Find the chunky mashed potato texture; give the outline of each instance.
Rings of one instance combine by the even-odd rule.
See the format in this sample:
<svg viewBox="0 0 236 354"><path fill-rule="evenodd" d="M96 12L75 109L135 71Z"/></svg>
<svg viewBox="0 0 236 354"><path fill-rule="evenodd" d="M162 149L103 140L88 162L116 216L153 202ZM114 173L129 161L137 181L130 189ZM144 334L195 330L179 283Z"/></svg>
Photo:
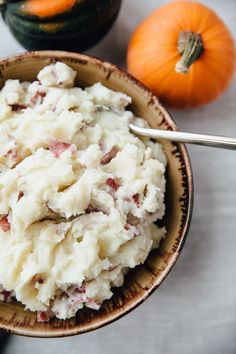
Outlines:
<svg viewBox="0 0 236 354"><path fill-rule="evenodd" d="M152 222L162 218L164 213L165 171L166 160L160 145L145 138L140 139L129 132L128 124L131 119L141 126L146 124L141 118L137 118L126 108L132 101L126 94L113 91L98 83L84 89L74 86L75 72L65 64L58 62L42 69L38 75L38 80L32 83L15 80L7 80L0 93L0 300L8 301L14 297L32 311L37 311L39 321L46 321L55 316L61 319L71 318L77 311L85 306L98 310L103 301L112 297L112 287L123 285L124 275L128 269L144 262L151 249L158 247L160 241L165 235L165 230Z"/></svg>

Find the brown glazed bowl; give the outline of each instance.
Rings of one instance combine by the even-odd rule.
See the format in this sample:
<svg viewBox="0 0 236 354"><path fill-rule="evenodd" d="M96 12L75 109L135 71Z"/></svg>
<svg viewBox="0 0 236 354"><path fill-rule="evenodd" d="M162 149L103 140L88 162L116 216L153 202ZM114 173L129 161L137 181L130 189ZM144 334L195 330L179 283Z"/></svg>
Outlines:
<svg viewBox="0 0 236 354"><path fill-rule="evenodd" d="M114 296L109 300L105 302L99 311L87 309L79 311L75 318L64 320L53 319L47 323L37 323L36 318L36 313L25 311L23 306L18 303L8 303L0 302L0 328L16 334L39 337L59 337L79 334L96 329L109 323L126 314L140 304L160 285L176 262L184 243L191 219L193 195L193 182L190 161L184 144L162 141L168 161L167 175L166 212L163 222L168 230L166 239L162 243L160 248L151 252L144 264L130 271L126 276L124 285L119 288L114 288ZM132 97L133 101L131 109L139 116L143 117L153 128L175 130L177 127L167 111L160 103L157 97L132 77L111 64L88 56L74 53L62 52L44 51L42 52L29 52L0 60L0 86L4 85L5 79L35 80L39 70L50 63L61 61L71 66L77 73L76 85L84 87L99 81L110 88L126 93Z"/></svg>

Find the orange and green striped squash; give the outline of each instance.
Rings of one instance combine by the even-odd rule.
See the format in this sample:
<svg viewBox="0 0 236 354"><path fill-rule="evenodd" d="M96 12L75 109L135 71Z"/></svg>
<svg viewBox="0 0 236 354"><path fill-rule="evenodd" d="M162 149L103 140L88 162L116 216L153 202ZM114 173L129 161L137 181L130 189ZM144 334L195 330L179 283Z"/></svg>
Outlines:
<svg viewBox="0 0 236 354"><path fill-rule="evenodd" d="M23 1L11 0L5 0L1 8L3 17L16 39L27 49L31 50L50 49L56 49L76 51L84 51L97 43L108 31L111 27L119 11L122 0L27 0Z"/></svg>

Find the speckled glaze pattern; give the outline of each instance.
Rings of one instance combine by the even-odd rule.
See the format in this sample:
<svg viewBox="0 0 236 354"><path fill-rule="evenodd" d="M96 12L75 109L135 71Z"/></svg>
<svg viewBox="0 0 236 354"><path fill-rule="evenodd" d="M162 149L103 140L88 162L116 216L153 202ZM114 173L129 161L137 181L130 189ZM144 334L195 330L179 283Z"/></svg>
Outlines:
<svg viewBox="0 0 236 354"><path fill-rule="evenodd" d="M160 285L174 265L184 244L187 234L191 219L193 199L193 181L191 167L187 151L184 145L162 140L162 142L168 161L167 175L166 213L162 223L167 229L167 237L161 244L160 248L151 252L144 264L130 271L126 276L124 285L119 288L114 288L114 296L103 304L99 311L87 309L80 310L75 318L64 320L54 319L47 323L37 323L36 314L29 311L25 311L23 306L18 303L0 303L0 328L16 334L38 337L61 337L79 334L90 331L105 325L123 316L140 304ZM137 115L142 117L149 123L152 128L177 130L175 123L166 110L160 103L158 98L132 77L112 64L81 54L53 51L43 51L41 52L29 52L0 60L0 86L4 85L5 79L35 80L38 71L50 63L57 61L63 61L77 71L76 85L84 87L99 81L108 87L126 93L132 97L133 101L131 108Z"/></svg>

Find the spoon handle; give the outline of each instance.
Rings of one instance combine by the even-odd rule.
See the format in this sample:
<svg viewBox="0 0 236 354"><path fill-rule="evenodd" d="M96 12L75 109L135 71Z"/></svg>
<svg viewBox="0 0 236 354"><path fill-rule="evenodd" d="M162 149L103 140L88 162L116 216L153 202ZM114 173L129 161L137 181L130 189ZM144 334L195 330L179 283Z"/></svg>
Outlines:
<svg viewBox="0 0 236 354"><path fill-rule="evenodd" d="M133 133L135 133L139 135L146 136L153 138L167 139L172 141L202 145L227 149L236 150L236 139L228 137L210 135L202 134L188 133L176 131L163 130L144 128L139 127L131 123L130 122L129 127Z"/></svg>

